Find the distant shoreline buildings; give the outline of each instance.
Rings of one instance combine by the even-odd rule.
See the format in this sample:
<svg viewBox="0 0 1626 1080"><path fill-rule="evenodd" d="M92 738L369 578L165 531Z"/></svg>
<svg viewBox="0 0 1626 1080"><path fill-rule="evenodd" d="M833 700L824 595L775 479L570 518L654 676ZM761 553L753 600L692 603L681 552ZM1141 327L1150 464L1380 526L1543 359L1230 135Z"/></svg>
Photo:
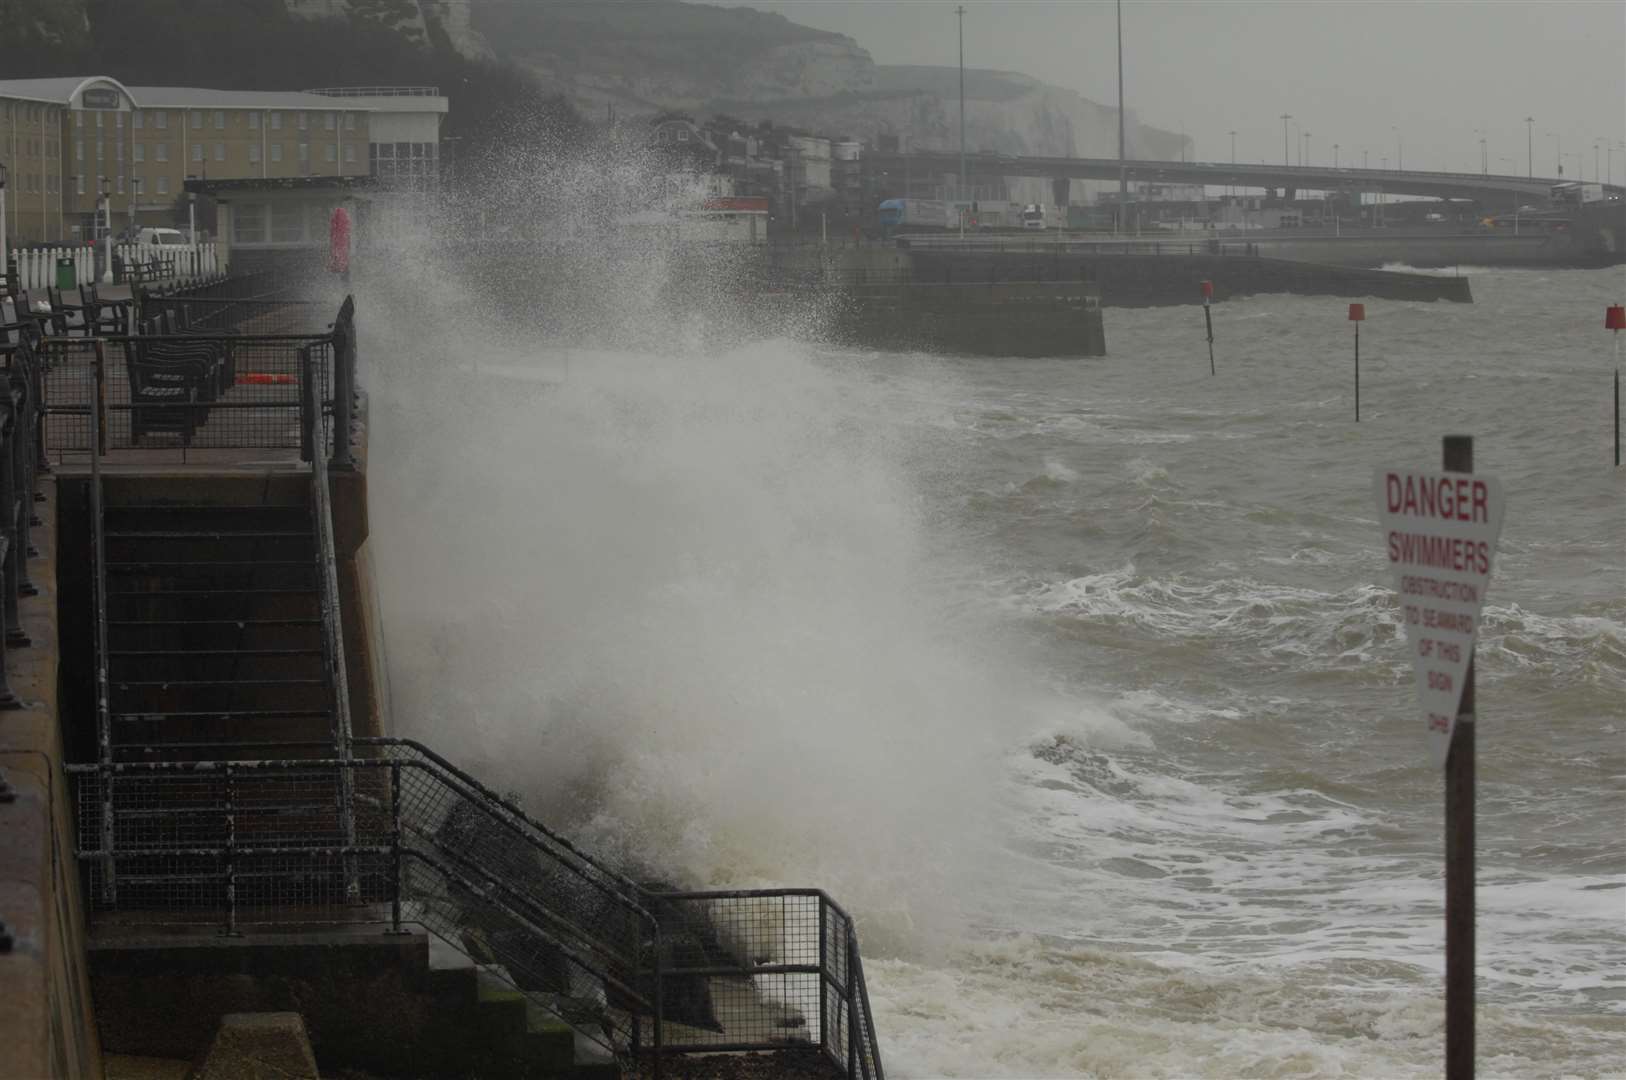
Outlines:
<svg viewBox="0 0 1626 1080"><path fill-rule="evenodd" d="M206 182L235 184L230 243L239 248L286 246L327 239L326 211L318 202L255 197L253 181L263 181L265 190L319 186L323 179L350 185L367 179L384 186L430 190L439 184L442 125L449 103L434 87L365 87L294 91L232 91L203 88L128 86L106 75L0 81L0 158L8 167L2 231L11 246L86 243L98 237L98 201L108 198L112 231L184 223L187 192Z"/></svg>

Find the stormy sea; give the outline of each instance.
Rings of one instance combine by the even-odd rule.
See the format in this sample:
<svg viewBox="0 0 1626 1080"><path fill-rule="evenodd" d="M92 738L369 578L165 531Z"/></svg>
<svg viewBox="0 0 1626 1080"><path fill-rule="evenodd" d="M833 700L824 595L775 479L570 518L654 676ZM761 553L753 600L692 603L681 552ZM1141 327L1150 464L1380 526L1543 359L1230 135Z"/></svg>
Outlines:
<svg viewBox="0 0 1626 1080"><path fill-rule="evenodd" d="M1509 506L1479 639L1479 1067L1486 1076L1605 1076L1626 1074L1626 475L1612 465L1608 303L1619 302L1620 271L1471 269L1474 305L1365 301L1359 425L1354 420L1351 329L1342 299L1267 295L1215 305L1216 375L1210 377L1200 309L1107 310L1108 358L1089 360L978 359L840 349L792 338L719 344L704 328L643 313L658 267L632 268L600 318L650 321L636 341L539 342L522 311L492 313L489 297L437 283L409 262L358 281L370 397L372 521L396 730L443 749L594 850L692 887L820 885L856 915L886 1067L892 1077L1438 1076L1443 1060L1442 776L1428 755L1376 518L1371 477L1378 466L1439 467L1441 434L1473 434L1477 470L1503 482Z"/></svg>

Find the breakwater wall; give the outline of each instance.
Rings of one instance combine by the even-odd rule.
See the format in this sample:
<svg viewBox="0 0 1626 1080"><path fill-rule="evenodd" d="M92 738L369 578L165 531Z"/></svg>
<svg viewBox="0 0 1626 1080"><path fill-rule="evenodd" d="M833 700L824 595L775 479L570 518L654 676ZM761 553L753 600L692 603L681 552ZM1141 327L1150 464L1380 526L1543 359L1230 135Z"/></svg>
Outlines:
<svg viewBox="0 0 1626 1080"><path fill-rule="evenodd" d="M1134 307L1191 304L1199 295L1200 281L1212 280L1217 298L1273 293L1421 301L1473 302L1467 277L1397 272L1245 255L1185 254L1098 254L1059 250L1045 253L939 249L912 253L911 276L917 282L1014 281L1083 281L1095 284L1105 307Z"/></svg>
<svg viewBox="0 0 1626 1080"><path fill-rule="evenodd" d="M1009 357L1091 357L1107 355L1104 322L1095 289L1083 282L922 283L895 282L825 286L814 336L842 345L903 351L920 350L949 354ZM757 293L754 304L760 325L771 332L783 332L805 305L806 290L765 290Z"/></svg>

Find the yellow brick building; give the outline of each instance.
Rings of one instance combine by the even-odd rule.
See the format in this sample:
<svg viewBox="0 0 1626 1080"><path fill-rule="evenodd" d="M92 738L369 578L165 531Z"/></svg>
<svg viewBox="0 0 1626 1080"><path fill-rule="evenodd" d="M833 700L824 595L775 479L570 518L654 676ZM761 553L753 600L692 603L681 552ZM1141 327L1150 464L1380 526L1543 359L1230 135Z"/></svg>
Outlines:
<svg viewBox="0 0 1626 1080"><path fill-rule="evenodd" d="M187 179L216 180L378 176L391 182L410 173L420 186L438 173L440 123L448 102L431 88L344 88L320 91L234 91L173 87L127 87L111 77L91 77L0 81L0 162L8 165L3 231L10 244L79 243L95 238L98 193L110 196L112 227L174 224ZM397 172L399 159L411 164Z"/></svg>

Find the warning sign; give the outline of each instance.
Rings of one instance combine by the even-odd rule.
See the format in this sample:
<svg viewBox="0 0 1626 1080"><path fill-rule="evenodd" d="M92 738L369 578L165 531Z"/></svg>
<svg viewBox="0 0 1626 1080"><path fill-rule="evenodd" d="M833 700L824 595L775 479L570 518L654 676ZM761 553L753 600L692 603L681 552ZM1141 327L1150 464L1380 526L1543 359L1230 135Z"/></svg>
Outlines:
<svg viewBox="0 0 1626 1080"><path fill-rule="evenodd" d="M1463 473L1425 473L1380 469L1376 475L1376 493L1386 550L1401 604L1408 646L1413 658L1419 702L1435 762L1445 764L1502 524L1504 504L1501 488L1496 479Z"/></svg>

